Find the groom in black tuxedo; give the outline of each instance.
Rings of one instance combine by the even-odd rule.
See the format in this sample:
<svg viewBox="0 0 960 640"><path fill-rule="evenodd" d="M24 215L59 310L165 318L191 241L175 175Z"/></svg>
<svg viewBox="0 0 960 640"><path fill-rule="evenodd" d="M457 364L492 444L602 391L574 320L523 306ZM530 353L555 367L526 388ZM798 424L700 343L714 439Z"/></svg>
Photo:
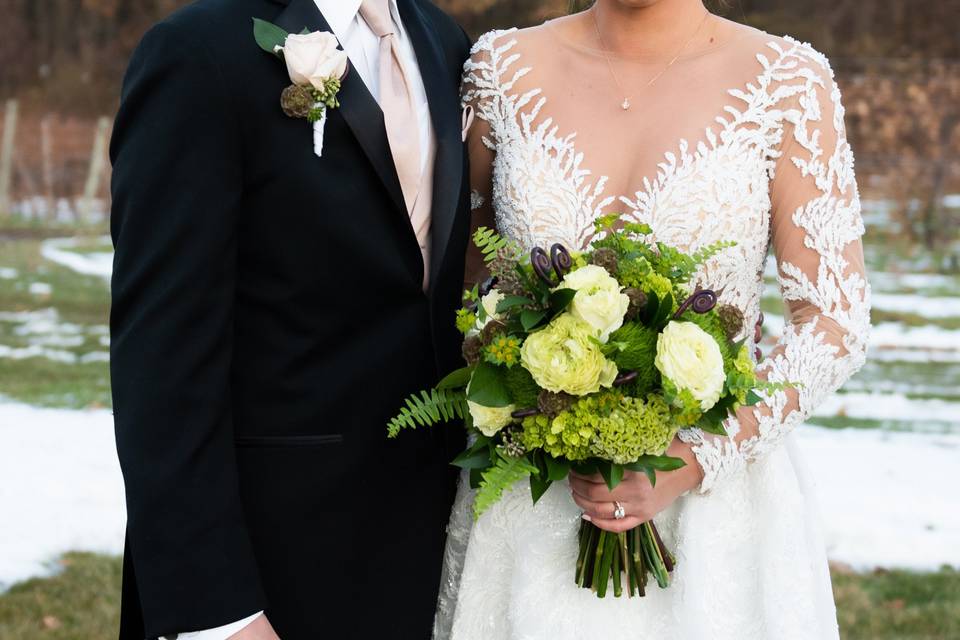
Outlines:
<svg viewBox="0 0 960 640"><path fill-rule="evenodd" d="M395 442L387 440L385 423L408 393L429 386L461 362L453 318L460 299L469 226L469 197L457 86L470 41L456 23L426 0L334 0L338 30L320 0L199 0L150 30L131 60L110 150L114 164L112 231L116 249L112 321L112 371L117 443L127 491L128 525L124 564L121 639L168 637L429 639L455 476L448 463L458 446L453 429L411 432ZM340 108L328 110L322 156L315 155L310 124L283 114L280 95L291 82L283 61L257 47L251 18L267 20L290 32L342 30L356 37L375 23L368 13L385 8L398 24L395 34L378 27L363 37L392 38L412 51L408 91L415 109L419 94L428 144L419 146L429 225L415 229L409 183L412 165L403 165L396 148L399 134L363 76L384 67L375 60L354 60L339 93Z"/></svg>

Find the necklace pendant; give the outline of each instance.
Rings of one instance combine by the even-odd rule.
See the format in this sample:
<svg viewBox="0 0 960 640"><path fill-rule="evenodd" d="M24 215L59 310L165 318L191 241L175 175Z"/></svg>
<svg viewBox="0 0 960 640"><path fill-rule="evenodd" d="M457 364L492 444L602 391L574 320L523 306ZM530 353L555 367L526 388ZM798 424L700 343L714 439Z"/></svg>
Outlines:
<svg viewBox="0 0 960 640"><path fill-rule="evenodd" d="M621 106L624 111L626 111L630 109L631 105L629 98L625 98Z"/></svg>

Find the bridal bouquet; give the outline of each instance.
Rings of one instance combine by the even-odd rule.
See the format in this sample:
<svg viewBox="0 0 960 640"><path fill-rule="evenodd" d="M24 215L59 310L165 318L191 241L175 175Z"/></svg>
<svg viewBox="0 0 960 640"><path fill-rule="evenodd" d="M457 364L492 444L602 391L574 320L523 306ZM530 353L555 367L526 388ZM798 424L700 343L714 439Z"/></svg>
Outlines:
<svg viewBox="0 0 960 640"><path fill-rule="evenodd" d="M388 426L390 438L404 430L463 418L471 436L470 445L453 463L467 470L476 493L474 511L477 518L517 482L528 480L535 503L554 482L564 480L571 470L587 475L600 473L612 491L627 470L644 473L655 484L657 473L679 469L684 461L663 455L679 429L692 426L721 435L730 410L760 401L759 393L777 386L757 379L747 346L734 340L742 331L744 319L738 308L717 304L716 292L687 286L700 264L735 243L718 243L688 255L663 244L648 242L649 226L620 223L617 216L605 216L596 221L597 240L583 253L572 253L559 244L522 253L517 246L487 229L479 229L473 239L486 258L492 278L466 295L467 305L457 313L457 326L464 335L463 353L468 366L447 376L434 389L415 394ZM651 521L625 533L614 534L582 521L575 577L577 584L604 598L612 582L614 596L644 594L648 572L663 589L676 562Z"/></svg>

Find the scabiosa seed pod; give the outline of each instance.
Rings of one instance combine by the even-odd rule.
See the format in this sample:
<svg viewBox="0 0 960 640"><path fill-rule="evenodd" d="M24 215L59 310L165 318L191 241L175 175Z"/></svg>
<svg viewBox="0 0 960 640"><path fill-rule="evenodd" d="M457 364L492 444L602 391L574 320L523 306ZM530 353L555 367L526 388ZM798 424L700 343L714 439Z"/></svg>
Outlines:
<svg viewBox="0 0 960 640"><path fill-rule="evenodd" d="M290 85L281 93L281 106L284 112L288 117L295 118L307 118L314 106L314 99L309 89L298 85Z"/></svg>
<svg viewBox="0 0 960 640"><path fill-rule="evenodd" d="M504 332L505 326L502 322L494 320L489 321L481 331L479 336L483 346L487 346L491 344L496 337Z"/></svg>
<svg viewBox="0 0 960 640"><path fill-rule="evenodd" d="M467 364L472 366L480 361L482 353L483 345L482 341L478 335L472 335L465 339L462 346L462 354Z"/></svg>
<svg viewBox="0 0 960 640"><path fill-rule="evenodd" d="M515 254L510 248L505 247L498 250L496 257L490 262L490 271L493 276L501 278L508 274L515 272L516 265L518 264Z"/></svg>
<svg viewBox="0 0 960 640"><path fill-rule="evenodd" d="M616 277L618 270L618 257L616 252L612 249L604 247L596 250L591 256L591 263L605 269L611 276Z"/></svg>
<svg viewBox="0 0 960 640"><path fill-rule="evenodd" d="M647 296L645 292L639 288L629 287L624 290L624 294L628 296L630 303L625 318L628 320L633 320L637 318L647 303Z"/></svg>
<svg viewBox="0 0 960 640"><path fill-rule="evenodd" d="M565 393L556 393L545 390L540 393L538 400L538 407L541 413L550 417L555 417L563 411L569 408L574 403L574 397Z"/></svg>
<svg viewBox="0 0 960 640"><path fill-rule="evenodd" d="M743 330L744 318L743 314L736 306L725 304L718 307L718 313L721 324L728 339L732 341Z"/></svg>
<svg viewBox="0 0 960 640"><path fill-rule="evenodd" d="M506 296L516 295L514 296L522 296L527 295L520 276L515 270L503 274L499 279L497 289Z"/></svg>

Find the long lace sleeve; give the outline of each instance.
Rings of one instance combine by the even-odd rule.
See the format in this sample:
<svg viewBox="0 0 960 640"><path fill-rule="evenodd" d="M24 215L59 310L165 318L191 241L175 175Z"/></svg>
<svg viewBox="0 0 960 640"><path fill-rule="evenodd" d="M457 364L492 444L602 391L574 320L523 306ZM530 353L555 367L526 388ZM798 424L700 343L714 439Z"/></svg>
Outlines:
<svg viewBox="0 0 960 640"><path fill-rule="evenodd" d="M773 75L769 89L781 124L778 143L770 151L771 244L778 264L778 280L787 315L782 337L767 358L758 364L758 372L769 381L795 383L791 388L765 396L759 405L741 408L727 423L728 438L709 436L695 432L685 432L684 439L694 443L694 451L706 475L700 489L705 493L779 445L783 438L812 414L816 407L864 364L869 326L869 286L866 282L861 237L864 231L854 173L854 158L845 136L840 93L826 58L807 46L793 43L794 54L783 58L787 63Z"/></svg>
<svg viewBox="0 0 960 640"><path fill-rule="evenodd" d="M471 203L472 215L471 233L480 227L495 228L493 201L493 169L497 145L497 123L501 115L499 108L499 80L495 65L496 49L493 44L498 32L491 32L481 37L471 50L471 56L465 64L461 93L463 108L471 110L473 123L468 132L466 141L470 160ZM468 250L465 277L467 287L488 277L480 251L471 243Z"/></svg>

